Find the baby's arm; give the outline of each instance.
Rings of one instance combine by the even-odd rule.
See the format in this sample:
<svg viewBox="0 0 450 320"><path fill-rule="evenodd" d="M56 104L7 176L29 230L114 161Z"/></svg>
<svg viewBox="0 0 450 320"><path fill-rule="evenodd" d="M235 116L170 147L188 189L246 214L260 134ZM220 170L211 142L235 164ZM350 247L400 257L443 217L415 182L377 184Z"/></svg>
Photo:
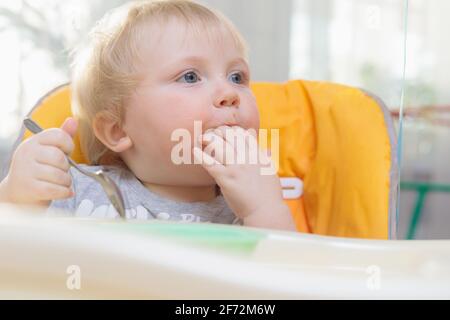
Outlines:
<svg viewBox="0 0 450 320"><path fill-rule="evenodd" d="M262 174L260 160L255 164L237 164L227 163L227 158L223 153L230 153L234 155L245 151L247 155L251 152L259 152L259 159L267 156L257 148L256 138L240 127L221 127L205 134L202 140L204 144L215 144L216 148L208 148L215 151L213 157L206 147L203 151L195 147L193 151L198 161L202 160L203 166L212 176L220 187L223 195L230 207L237 216L243 220L244 225L248 226L289 230L296 230L290 211L282 197L282 190L279 178L276 174ZM236 135L245 135L247 139L256 139L251 143L246 143L245 150L240 150L227 140L226 130L235 130ZM256 146L257 150L250 150L251 146ZM229 158L236 159L235 155ZM222 154L219 150L224 150Z"/></svg>
<svg viewBox="0 0 450 320"><path fill-rule="evenodd" d="M8 173L4 180L0 182L0 202L8 202L18 204L36 205L41 206L48 207L52 200L69 198L74 195L71 187L72 181L69 171L69 164L65 155L72 153L74 146L72 139L76 131L77 125L73 119L69 117L64 123L61 128L54 128L45 130L22 142L14 152L10 168Z"/></svg>
<svg viewBox="0 0 450 320"><path fill-rule="evenodd" d="M267 206L258 210L244 218L244 225L249 226L265 228L269 228L295 231L296 229L292 217L290 210L286 204L281 203L278 205Z"/></svg>

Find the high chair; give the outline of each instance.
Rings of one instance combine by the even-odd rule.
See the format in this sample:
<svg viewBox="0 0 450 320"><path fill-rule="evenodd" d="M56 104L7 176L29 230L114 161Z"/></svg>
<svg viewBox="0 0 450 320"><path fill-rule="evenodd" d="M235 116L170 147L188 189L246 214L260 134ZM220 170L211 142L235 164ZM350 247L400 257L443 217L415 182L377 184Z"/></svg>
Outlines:
<svg viewBox="0 0 450 320"><path fill-rule="evenodd" d="M291 211L299 232L342 237L377 239L395 238L396 225L395 220L397 181L396 135L390 113L380 99L360 89L332 83L300 80L293 80L286 83L252 83L251 87L256 97L260 113L260 129L279 129L279 174L283 188L283 196ZM28 115L44 128L59 127L67 117L71 115L70 86L66 84L56 88L41 98ZM86 162L80 148L78 134L75 138L75 149L71 157L80 164ZM22 127L21 132L15 146L32 134Z"/></svg>

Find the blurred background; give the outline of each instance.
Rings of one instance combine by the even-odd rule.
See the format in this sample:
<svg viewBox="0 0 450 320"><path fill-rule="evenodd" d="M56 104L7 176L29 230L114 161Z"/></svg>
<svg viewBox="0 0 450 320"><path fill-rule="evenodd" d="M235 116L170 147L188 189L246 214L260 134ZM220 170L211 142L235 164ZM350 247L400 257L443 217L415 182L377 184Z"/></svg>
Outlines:
<svg viewBox="0 0 450 320"><path fill-rule="evenodd" d="M289 79L303 79L333 81L363 88L379 96L387 105L396 119L400 103L403 70L404 0L202 0L201 2L221 10L235 23L249 43L252 74L253 80L283 82ZM450 30L450 20L446 16L450 9L450 2L445 0L410 0L408 14L408 31L403 164L399 229L401 238L430 239L450 239L450 148L447 142L450 136L450 84L446 77L450 69L450 41L446 41L446 30ZM70 75L69 51L80 42L94 24L107 10L128 1L122 0L0 0L0 40L2 47L0 54L0 89L2 100L0 108L0 170L4 168L4 163L16 138L23 117L41 96L56 86L69 81Z"/></svg>

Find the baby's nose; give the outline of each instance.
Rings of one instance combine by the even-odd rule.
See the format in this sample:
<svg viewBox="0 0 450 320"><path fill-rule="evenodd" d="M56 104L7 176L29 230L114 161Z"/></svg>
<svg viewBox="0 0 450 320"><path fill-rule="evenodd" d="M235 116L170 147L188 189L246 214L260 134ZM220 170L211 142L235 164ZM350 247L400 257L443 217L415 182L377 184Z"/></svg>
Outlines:
<svg viewBox="0 0 450 320"><path fill-rule="evenodd" d="M219 92L215 101L215 106L219 108L222 107L239 107L240 103L240 99L238 93L232 88L226 87L228 88L223 89Z"/></svg>
<svg viewBox="0 0 450 320"><path fill-rule="evenodd" d="M220 101L220 107L239 107L240 102L239 97L238 95L234 95L225 98Z"/></svg>

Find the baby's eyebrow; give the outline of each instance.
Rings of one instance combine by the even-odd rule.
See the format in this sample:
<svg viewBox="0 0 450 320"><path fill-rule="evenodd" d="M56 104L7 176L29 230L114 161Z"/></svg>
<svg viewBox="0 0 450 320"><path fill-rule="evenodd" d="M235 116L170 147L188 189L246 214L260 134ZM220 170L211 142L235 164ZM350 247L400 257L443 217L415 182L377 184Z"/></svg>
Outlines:
<svg viewBox="0 0 450 320"><path fill-rule="evenodd" d="M240 57L239 57L237 58L236 58L230 61L229 66L236 65L236 64L240 64L244 66L244 67L248 69L248 64L246 60Z"/></svg>
<svg viewBox="0 0 450 320"><path fill-rule="evenodd" d="M174 63L181 64L201 64L206 62L206 59L203 58L198 56L189 56L177 61Z"/></svg>
<svg viewBox="0 0 450 320"><path fill-rule="evenodd" d="M171 66L176 65L195 64L200 65L204 65L207 63L207 59L204 58L199 56L190 56L177 60L167 65ZM234 59L233 59L228 63L228 67L233 65L240 64L241 64L247 68L248 68L248 65L245 59L239 57Z"/></svg>

